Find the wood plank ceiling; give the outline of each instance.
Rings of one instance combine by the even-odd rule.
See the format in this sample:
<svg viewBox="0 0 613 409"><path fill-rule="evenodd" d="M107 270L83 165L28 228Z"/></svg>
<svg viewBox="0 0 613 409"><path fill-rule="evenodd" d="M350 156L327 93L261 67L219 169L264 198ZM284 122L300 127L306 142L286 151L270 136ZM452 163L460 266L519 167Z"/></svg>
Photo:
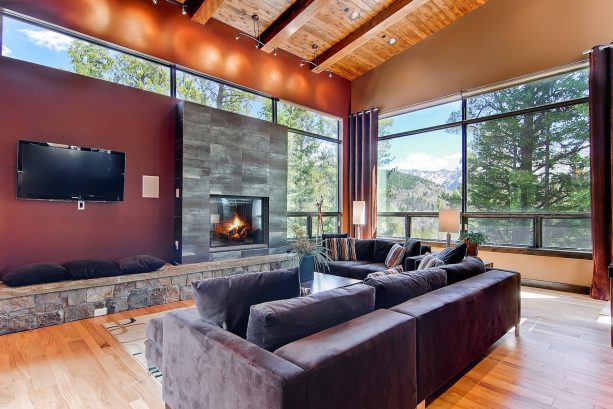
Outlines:
<svg viewBox="0 0 613 409"><path fill-rule="evenodd" d="M185 0L191 19L205 25L211 17L244 32L254 34L252 15L257 14L259 18L260 38L264 44L263 52L271 52L276 47L317 64L309 67L319 73L328 70L351 81L440 30L487 2L489 0ZM359 17L353 20L349 16L359 12ZM391 38L396 40L394 44L387 44ZM317 45L317 53L312 48L313 44Z"/></svg>

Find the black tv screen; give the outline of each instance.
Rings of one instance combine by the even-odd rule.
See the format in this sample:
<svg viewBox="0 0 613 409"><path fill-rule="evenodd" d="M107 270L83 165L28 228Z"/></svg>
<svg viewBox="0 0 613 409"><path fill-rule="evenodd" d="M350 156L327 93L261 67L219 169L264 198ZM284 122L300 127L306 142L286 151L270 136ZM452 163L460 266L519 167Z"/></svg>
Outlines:
<svg viewBox="0 0 613 409"><path fill-rule="evenodd" d="M26 199L56 200L123 201L125 169L125 153L116 152L108 150L78 147L59 144L34 142L30 141L19 141L17 167L17 198Z"/></svg>

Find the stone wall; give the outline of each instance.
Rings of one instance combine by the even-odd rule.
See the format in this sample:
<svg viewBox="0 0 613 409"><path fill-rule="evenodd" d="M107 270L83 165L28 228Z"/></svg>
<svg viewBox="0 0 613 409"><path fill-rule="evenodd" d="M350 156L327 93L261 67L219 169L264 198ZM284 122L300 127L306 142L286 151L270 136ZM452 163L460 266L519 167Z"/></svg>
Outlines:
<svg viewBox="0 0 613 409"><path fill-rule="evenodd" d="M179 194L175 204L175 262L188 263L265 255L286 252L287 222L288 131L286 127L271 122L188 102L181 102L178 109L176 139L176 189ZM269 205L268 248L260 249L249 249L210 253L210 195L248 196L268 198Z"/></svg>
<svg viewBox="0 0 613 409"><path fill-rule="evenodd" d="M268 271L288 267L287 255L246 258L239 261L214 262L180 266L167 266L156 272L130 276L110 277L98 279L74 281L16 288L0 286L0 335L39 328L93 317L95 309L106 307L109 314L139 308L191 299L193 297L191 283L206 278L220 277L247 272Z"/></svg>

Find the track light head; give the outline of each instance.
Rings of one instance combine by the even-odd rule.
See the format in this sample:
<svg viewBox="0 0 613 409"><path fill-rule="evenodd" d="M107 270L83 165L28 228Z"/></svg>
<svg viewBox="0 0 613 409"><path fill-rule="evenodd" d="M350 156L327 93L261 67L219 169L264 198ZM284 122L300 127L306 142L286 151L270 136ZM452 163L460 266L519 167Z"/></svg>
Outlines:
<svg viewBox="0 0 613 409"><path fill-rule="evenodd" d="M152 0L152 3L155 5L157 5L158 1L156 0Z"/></svg>
<svg viewBox="0 0 613 409"><path fill-rule="evenodd" d="M300 63L300 67L304 67L305 64L302 60Z"/></svg>
<svg viewBox="0 0 613 409"><path fill-rule="evenodd" d="M187 12L186 5L183 5L181 13L183 14L181 15L185 15L183 16L187 15Z"/></svg>
<svg viewBox="0 0 613 409"><path fill-rule="evenodd" d="M236 40L238 41L240 39L241 35L240 33L237 33L235 37Z"/></svg>
<svg viewBox="0 0 613 409"><path fill-rule="evenodd" d="M328 74L329 78L332 78L333 74L332 76L332 72L329 72L329 76Z"/></svg>
<svg viewBox="0 0 613 409"><path fill-rule="evenodd" d="M273 49L273 54L272 52L273 56L275 56L276 58L277 54L277 49L275 49L277 48Z"/></svg>

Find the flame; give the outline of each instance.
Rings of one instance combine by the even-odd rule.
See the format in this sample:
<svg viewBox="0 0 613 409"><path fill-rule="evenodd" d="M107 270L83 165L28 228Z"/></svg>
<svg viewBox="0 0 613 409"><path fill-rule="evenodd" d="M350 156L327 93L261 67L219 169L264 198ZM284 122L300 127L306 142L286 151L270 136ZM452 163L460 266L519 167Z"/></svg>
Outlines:
<svg viewBox="0 0 613 409"><path fill-rule="evenodd" d="M232 223L229 227L229 230L227 231L231 231L240 227L244 225L244 224L237 214L236 214Z"/></svg>

